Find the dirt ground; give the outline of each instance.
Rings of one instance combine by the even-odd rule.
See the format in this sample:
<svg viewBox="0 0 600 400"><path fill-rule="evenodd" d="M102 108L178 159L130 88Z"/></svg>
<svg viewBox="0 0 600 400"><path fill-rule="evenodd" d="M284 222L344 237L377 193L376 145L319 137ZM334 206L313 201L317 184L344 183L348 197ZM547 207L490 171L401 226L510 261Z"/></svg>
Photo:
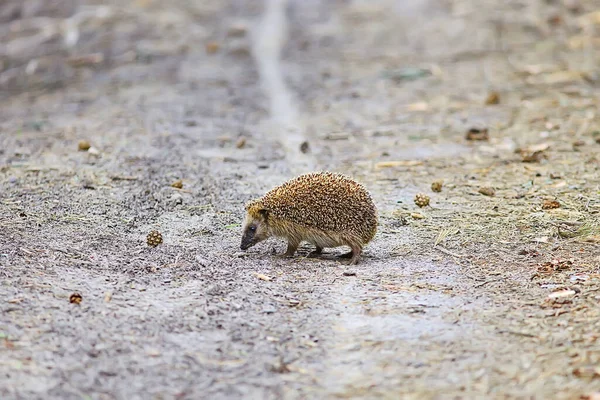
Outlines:
<svg viewBox="0 0 600 400"><path fill-rule="evenodd" d="M600 121L597 116L600 97L600 4L594 0L289 1L243 1L141 0L126 2L11 0L0 5L0 397L4 399L304 399L337 398L428 399L465 398L600 399ZM308 245L293 260L278 258L286 244L275 239L240 252L243 204L297 174L317 168L343 172L366 184L380 211L380 228L359 265L351 269L334 257L346 249L329 249L321 259L306 258ZM150 230L160 230L164 243L154 248L145 243ZM419 208L413 201L418 192L430 196L430 206ZM431 184L442 179L442 192L433 192ZM81 141L89 141L90 150L78 150ZM82 296L79 304L69 301L75 292ZM182 189L170 186L181 179Z"/></svg>

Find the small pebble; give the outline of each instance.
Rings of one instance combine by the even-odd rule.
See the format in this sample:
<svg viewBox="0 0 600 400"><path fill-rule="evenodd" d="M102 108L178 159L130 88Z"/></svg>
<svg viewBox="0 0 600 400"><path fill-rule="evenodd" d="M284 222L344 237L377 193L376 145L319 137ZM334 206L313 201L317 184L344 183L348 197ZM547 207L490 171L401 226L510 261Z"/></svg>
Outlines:
<svg viewBox="0 0 600 400"><path fill-rule="evenodd" d="M233 37L245 37L248 31L248 24L244 21L240 20L232 23L229 27L227 32L228 36Z"/></svg>
<svg viewBox="0 0 600 400"><path fill-rule="evenodd" d="M99 150L98 149L94 147L90 147L88 150L88 153L95 156L99 156L100 154Z"/></svg>
<svg viewBox="0 0 600 400"><path fill-rule="evenodd" d="M169 201L173 204L175 205L179 205L183 204L183 197L182 195L178 193L174 193L171 197Z"/></svg>

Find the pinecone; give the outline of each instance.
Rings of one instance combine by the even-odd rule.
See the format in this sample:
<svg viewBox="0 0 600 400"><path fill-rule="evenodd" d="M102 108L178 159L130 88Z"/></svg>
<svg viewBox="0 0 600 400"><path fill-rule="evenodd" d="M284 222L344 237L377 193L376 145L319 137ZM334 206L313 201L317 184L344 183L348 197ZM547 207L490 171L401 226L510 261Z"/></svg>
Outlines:
<svg viewBox="0 0 600 400"><path fill-rule="evenodd" d="M443 181L439 180L438 181L434 181L431 186L432 191L435 192L440 192L442 191Z"/></svg>
<svg viewBox="0 0 600 400"><path fill-rule="evenodd" d="M148 246L155 247L162 243L163 241L162 235L159 231L153 230L147 236L147 242Z"/></svg>
<svg viewBox="0 0 600 400"><path fill-rule="evenodd" d="M414 201L417 206L422 207L428 206L430 202L430 198L426 194L420 193L416 195Z"/></svg>

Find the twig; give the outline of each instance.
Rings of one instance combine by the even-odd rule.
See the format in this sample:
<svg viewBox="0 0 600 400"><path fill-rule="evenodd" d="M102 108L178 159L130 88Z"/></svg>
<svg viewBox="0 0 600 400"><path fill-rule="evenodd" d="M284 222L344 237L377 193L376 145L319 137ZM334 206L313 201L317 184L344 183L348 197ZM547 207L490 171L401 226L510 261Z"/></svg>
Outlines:
<svg viewBox="0 0 600 400"><path fill-rule="evenodd" d="M476 288L482 287L490 283L491 283L503 280L502 278L500 278L498 279L487 280L487 281L481 283L474 286Z"/></svg>
<svg viewBox="0 0 600 400"><path fill-rule="evenodd" d="M446 254L451 256L460 258L465 256L465 255L454 253L446 249L439 245L435 245L434 248Z"/></svg>
<svg viewBox="0 0 600 400"><path fill-rule="evenodd" d="M532 334L525 332L516 331L508 330L499 330L498 333L507 333L520 336L529 337L537 337L537 335Z"/></svg>
<svg viewBox="0 0 600 400"><path fill-rule="evenodd" d="M138 180L138 177L134 176L122 176L114 175L116 176L111 176L111 179L117 181L121 180L126 181L133 181Z"/></svg>

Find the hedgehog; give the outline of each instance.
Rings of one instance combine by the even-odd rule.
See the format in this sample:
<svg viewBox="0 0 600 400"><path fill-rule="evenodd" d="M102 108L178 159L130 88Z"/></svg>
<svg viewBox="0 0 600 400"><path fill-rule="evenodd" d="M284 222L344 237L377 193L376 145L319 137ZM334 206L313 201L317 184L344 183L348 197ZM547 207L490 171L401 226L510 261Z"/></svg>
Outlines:
<svg viewBox="0 0 600 400"><path fill-rule="evenodd" d="M372 240L377 230L377 210L369 193L364 186L348 177L341 174L329 172L316 172L298 176L271 190L262 197L245 204L246 215L243 225L243 234L240 249L245 250L270 237L279 237L287 240L287 249L283 256L292 257L303 240L316 246L316 250L310 253L311 257L320 255L324 248L331 248L341 246L349 246L351 251L339 257L350 259L350 265L357 264L364 246Z"/></svg>

